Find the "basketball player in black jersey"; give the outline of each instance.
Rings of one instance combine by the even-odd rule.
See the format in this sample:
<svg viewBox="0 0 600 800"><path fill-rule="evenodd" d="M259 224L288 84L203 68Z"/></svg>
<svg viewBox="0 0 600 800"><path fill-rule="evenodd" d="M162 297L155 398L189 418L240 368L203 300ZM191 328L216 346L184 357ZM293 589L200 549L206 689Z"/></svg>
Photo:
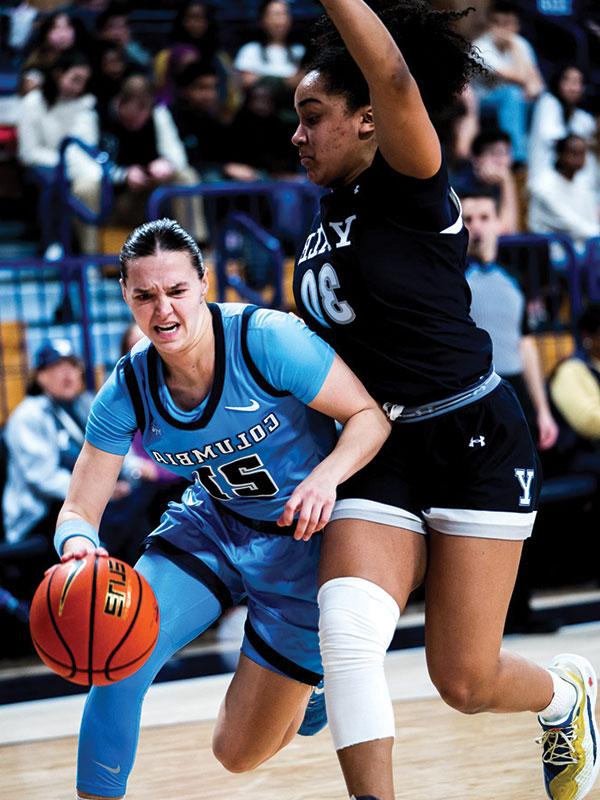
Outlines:
<svg viewBox="0 0 600 800"><path fill-rule="evenodd" d="M297 260L294 283L296 302L305 321L336 348L395 422L390 439L372 463L338 490L339 503L324 538L319 599L321 644L329 721L348 789L353 798L394 798L391 758L395 722L383 671L384 655L410 591L423 579L426 561L426 648L429 673L444 700L463 713L533 711L541 717L545 790L553 800L580 800L589 793L598 772L597 735L592 711L596 693L596 674L585 658L562 654L548 670L501 649L503 627L524 540L532 533L540 487L538 459L522 411L510 387L493 372L491 340L469 317L470 295L464 276L467 237L458 202L449 185L439 140L431 118L448 103L477 67L468 46L450 27L461 14L434 11L423 0L371 0L376 12L361 0L321 0L328 17L321 21L314 57L294 96L300 123L292 139L310 180L330 189Z"/></svg>

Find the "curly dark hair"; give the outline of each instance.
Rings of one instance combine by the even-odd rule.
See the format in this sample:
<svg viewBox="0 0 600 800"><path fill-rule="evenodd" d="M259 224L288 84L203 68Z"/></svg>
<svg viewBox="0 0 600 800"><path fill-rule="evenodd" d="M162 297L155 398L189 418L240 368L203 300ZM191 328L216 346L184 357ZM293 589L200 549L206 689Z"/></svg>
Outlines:
<svg viewBox="0 0 600 800"><path fill-rule="evenodd" d="M398 45L409 68L418 85L425 105L432 119L442 114L473 75L485 72L467 41L453 29L454 24L475 9L469 8L459 11L440 11L432 9L427 0L369 0L368 4L384 23ZM312 51L306 63L307 71L315 70L322 74L327 93L345 96L349 110L354 111L370 102L368 86L357 65L348 52L338 31L326 15L316 22L312 42Z"/></svg>

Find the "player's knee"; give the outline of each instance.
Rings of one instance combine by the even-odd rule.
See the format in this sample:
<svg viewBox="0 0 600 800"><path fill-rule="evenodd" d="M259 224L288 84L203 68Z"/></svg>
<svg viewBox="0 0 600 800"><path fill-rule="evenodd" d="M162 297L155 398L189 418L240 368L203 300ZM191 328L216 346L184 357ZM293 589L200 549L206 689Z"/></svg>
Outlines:
<svg viewBox="0 0 600 800"><path fill-rule="evenodd" d="M325 670L333 668L345 669L351 664L354 670L360 669L361 665L382 664L399 615L399 609L392 597L374 583L358 578L342 578L330 580L322 586L319 592L320 619L319 624L320 647Z"/></svg>
<svg viewBox="0 0 600 800"><path fill-rule="evenodd" d="M490 709L491 694L488 682L481 675L467 674L446 675L438 677L432 674L432 680L444 702L448 705L464 714L476 714Z"/></svg>
<svg viewBox="0 0 600 800"><path fill-rule="evenodd" d="M235 773L242 773L250 771L256 768L262 761L244 747L243 743L232 741L231 737L221 736L218 735L214 737L212 744L212 750L215 757L228 772Z"/></svg>

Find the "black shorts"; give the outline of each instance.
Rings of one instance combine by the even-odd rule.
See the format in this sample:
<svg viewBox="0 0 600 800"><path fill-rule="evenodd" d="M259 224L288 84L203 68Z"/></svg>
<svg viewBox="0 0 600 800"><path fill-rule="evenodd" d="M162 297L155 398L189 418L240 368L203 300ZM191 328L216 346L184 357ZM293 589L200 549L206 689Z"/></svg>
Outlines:
<svg viewBox="0 0 600 800"><path fill-rule="evenodd" d="M534 524L541 486L541 469L537 452L521 407L511 386L504 381L481 400L438 417L412 422L395 423L389 438L380 452L370 464L339 487L338 498L331 519L362 519L424 533L431 529L447 534L500 539L521 540L530 536Z"/></svg>

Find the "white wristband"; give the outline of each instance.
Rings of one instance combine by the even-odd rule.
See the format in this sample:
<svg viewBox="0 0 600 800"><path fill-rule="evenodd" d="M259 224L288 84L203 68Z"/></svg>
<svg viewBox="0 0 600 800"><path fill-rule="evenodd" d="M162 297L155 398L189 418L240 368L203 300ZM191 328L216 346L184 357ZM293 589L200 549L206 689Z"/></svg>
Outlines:
<svg viewBox="0 0 600 800"><path fill-rule="evenodd" d="M60 524L56 530L54 538L54 546L59 556L62 556L62 549L67 539L77 536L86 538L93 543L95 547L99 547L99 538L98 533L92 525L84 520L80 519L70 519Z"/></svg>

